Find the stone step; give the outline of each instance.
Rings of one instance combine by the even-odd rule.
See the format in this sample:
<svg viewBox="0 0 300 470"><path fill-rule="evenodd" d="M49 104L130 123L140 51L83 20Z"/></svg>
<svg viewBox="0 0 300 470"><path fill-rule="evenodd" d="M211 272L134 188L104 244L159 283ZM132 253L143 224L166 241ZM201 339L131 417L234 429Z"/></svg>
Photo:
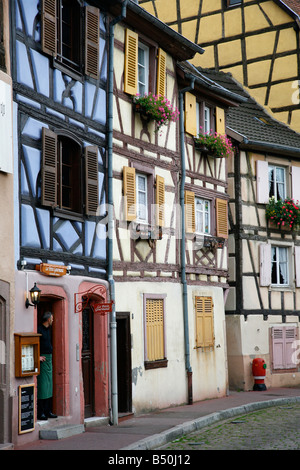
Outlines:
<svg viewBox="0 0 300 470"><path fill-rule="evenodd" d="M12 450L14 449L14 445L11 443L7 443L5 444L0 444L0 450Z"/></svg>
<svg viewBox="0 0 300 470"><path fill-rule="evenodd" d="M86 432L85 431L85 428L83 424L79 424L77 425L65 425L54 427L50 429L42 429L39 431L39 435L40 439L49 440L57 440L62 439Z"/></svg>

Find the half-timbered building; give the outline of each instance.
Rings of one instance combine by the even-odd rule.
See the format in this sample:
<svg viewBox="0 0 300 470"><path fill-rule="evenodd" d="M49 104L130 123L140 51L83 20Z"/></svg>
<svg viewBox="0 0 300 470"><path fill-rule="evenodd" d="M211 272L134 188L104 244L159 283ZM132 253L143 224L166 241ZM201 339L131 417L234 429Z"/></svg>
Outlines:
<svg viewBox="0 0 300 470"><path fill-rule="evenodd" d="M198 0L187 2L156 0L139 0L143 7L189 39L202 46L206 53L193 59L194 65L232 73L235 78L248 89L253 97L279 120L289 125L296 131L300 132L299 89L299 2L295 0Z"/></svg>
<svg viewBox="0 0 300 470"><path fill-rule="evenodd" d="M114 84L113 176L114 221L113 270L118 343L118 382L119 412L138 412L225 394L227 389L227 374L224 303L228 286L227 273L227 158L216 158L196 149L193 137L206 122L209 131L225 134L225 109L237 105L237 96L205 78L185 60L204 51L162 23L134 2L129 2L126 17L115 27ZM150 113L137 107L137 96L145 93L155 102L160 94L172 109L180 108L179 120L161 126Z"/></svg>
<svg viewBox="0 0 300 470"><path fill-rule="evenodd" d="M0 255L1 259L0 266L0 417L0 449L11 447L11 431L10 406L11 402L10 379L10 359L11 355L10 346L10 333L11 311L13 311L14 295L14 251L12 242L14 230L13 191L13 157L12 134L12 82L10 74L9 33L9 0L0 1L0 139L1 143L0 158L0 189L1 193L0 206L1 227L0 232Z"/></svg>
<svg viewBox="0 0 300 470"><path fill-rule="evenodd" d="M109 370L107 317L94 314L94 304L106 302L109 294L106 278L106 238L100 235L101 226L97 224L105 215L99 208L106 198L105 177L107 54L106 14L101 2L92 2L61 0L13 0L10 4L14 123L14 180L15 228L14 237L16 300L14 334L35 334L43 312L50 311L55 315L52 330L53 354L53 412L58 416L56 425L70 424L83 426L84 418L109 416ZM34 349L24 349L23 373L11 379L12 403L12 433L15 444L36 438L41 425L34 422L30 433L20 429L20 386L36 380L30 355ZM35 284L40 290L40 302L36 308L31 306L30 291Z"/></svg>
<svg viewBox="0 0 300 470"><path fill-rule="evenodd" d="M295 215L299 210L300 135L273 118L228 74L223 74L210 71L205 75L234 92L243 95L247 100L237 108L232 108L227 117L227 132L235 144L235 157L228 160L229 208L229 258L230 290L226 305L226 318L229 378L231 387L248 390L253 388L252 360L257 357L264 359L267 366L265 383L267 387L291 386L300 384L299 351L300 297L299 268L299 218L297 226L293 221Z"/></svg>

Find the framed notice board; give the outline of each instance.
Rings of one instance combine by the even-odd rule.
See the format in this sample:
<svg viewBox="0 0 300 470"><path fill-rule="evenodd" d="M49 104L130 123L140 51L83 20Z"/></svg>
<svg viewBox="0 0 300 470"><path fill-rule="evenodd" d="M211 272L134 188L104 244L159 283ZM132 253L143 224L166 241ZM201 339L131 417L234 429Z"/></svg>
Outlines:
<svg viewBox="0 0 300 470"><path fill-rule="evenodd" d="M35 384L27 384L19 386L19 424L18 428L19 430L19 434L21 434L33 431L35 428Z"/></svg>

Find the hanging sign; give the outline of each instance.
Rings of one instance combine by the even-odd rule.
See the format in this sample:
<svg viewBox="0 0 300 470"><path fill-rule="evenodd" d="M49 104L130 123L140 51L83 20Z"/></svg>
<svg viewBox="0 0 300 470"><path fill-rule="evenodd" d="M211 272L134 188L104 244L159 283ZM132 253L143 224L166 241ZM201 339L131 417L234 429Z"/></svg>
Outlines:
<svg viewBox="0 0 300 470"><path fill-rule="evenodd" d="M29 384L27 385L23 385L19 386L19 434L21 434L33 431L35 428L35 384Z"/></svg>
<svg viewBox="0 0 300 470"><path fill-rule="evenodd" d="M59 277L63 276L67 274L68 268L67 266L59 265L55 265L43 263L39 264L41 265L36 265L36 270L37 270L46 275L55 277Z"/></svg>
<svg viewBox="0 0 300 470"><path fill-rule="evenodd" d="M95 314L97 314L104 315L112 312L112 308L113 302L111 302L105 303L101 302L99 303L94 303L92 306Z"/></svg>

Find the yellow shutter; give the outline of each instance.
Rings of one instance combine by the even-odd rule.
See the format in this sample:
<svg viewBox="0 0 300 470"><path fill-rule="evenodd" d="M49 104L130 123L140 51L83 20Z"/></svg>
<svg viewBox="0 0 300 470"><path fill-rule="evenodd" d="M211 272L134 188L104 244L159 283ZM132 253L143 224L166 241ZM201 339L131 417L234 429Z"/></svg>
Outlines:
<svg viewBox="0 0 300 470"><path fill-rule="evenodd" d="M196 347L210 347L214 345L213 310L213 303L211 297L195 297L196 326Z"/></svg>
<svg viewBox="0 0 300 470"><path fill-rule="evenodd" d="M165 96L166 92L166 54L162 49L158 49L158 58L157 79L157 95Z"/></svg>
<svg viewBox="0 0 300 470"><path fill-rule="evenodd" d="M147 346L147 360L152 361L164 359L165 354L164 351L164 329L163 306L163 299L146 299L146 324Z"/></svg>
<svg viewBox="0 0 300 470"><path fill-rule="evenodd" d="M132 31L126 28L125 41L125 59L124 82L124 92L133 95L137 95L138 83L138 35Z"/></svg>
<svg viewBox="0 0 300 470"><path fill-rule="evenodd" d="M185 221L186 225L185 230L188 233L194 233L195 231L195 195L193 192L189 191L185 191Z"/></svg>
<svg viewBox="0 0 300 470"><path fill-rule="evenodd" d="M190 134L194 136L197 135L197 116L196 112L197 108L196 103L196 96L188 92L186 93L185 94L185 131Z"/></svg>
<svg viewBox="0 0 300 470"><path fill-rule="evenodd" d="M157 225L161 227L164 227L164 215L165 193L165 182L164 178L158 175L156 177L156 211L157 209L156 215Z"/></svg>
<svg viewBox="0 0 300 470"><path fill-rule="evenodd" d="M220 237L228 239L228 205L226 200L222 199L216 199L216 216L217 236Z"/></svg>
<svg viewBox="0 0 300 470"><path fill-rule="evenodd" d="M135 173L135 169L131 167L123 167L123 178L125 206L125 219L128 221L132 221L136 219L136 188Z"/></svg>
<svg viewBox="0 0 300 470"><path fill-rule="evenodd" d="M216 132L221 135L225 135L226 134L225 123L225 113L224 109L217 107L216 110Z"/></svg>

